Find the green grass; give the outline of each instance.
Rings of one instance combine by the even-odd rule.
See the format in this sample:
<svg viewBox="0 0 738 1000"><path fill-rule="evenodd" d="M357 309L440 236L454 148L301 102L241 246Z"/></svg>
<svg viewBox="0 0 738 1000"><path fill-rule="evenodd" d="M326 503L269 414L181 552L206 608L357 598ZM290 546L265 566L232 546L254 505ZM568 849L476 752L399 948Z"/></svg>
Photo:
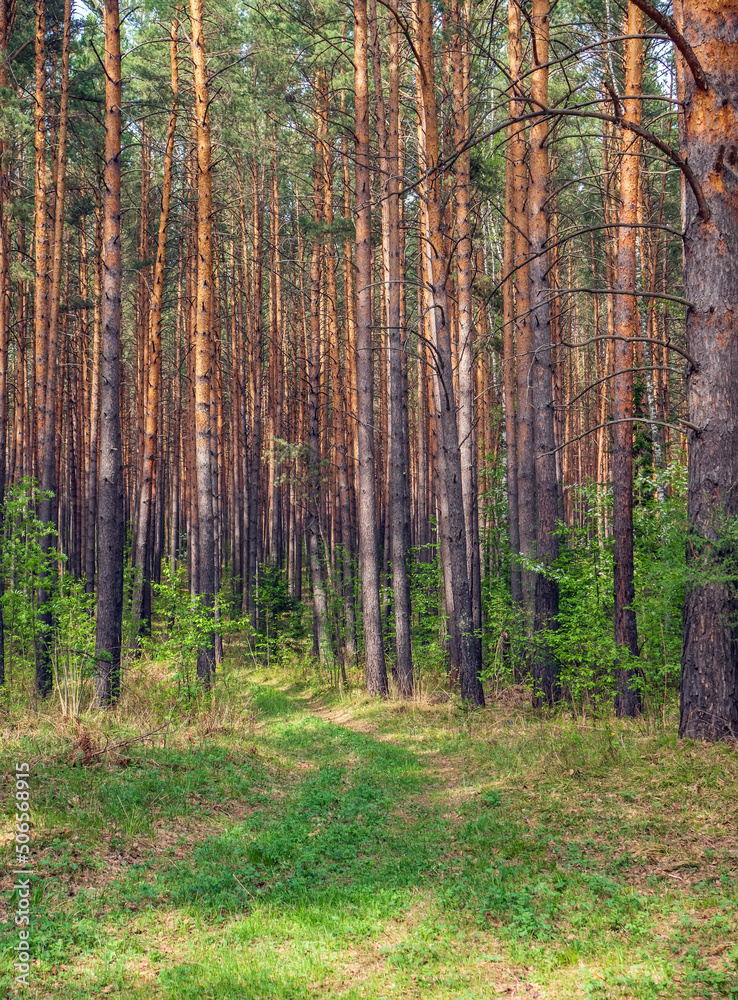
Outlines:
<svg viewBox="0 0 738 1000"><path fill-rule="evenodd" d="M213 998L459 998L738 998L737 755L732 748L677 744L671 723L538 717L514 691L483 711L468 714L454 702L374 704L358 692L342 695L283 676L229 666L211 705L145 740L82 764L78 729L54 716L8 716L2 735L2 766L9 779L17 758L33 763L33 841L39 875L34 892L32 997ZM157 727L159 719L140 720L140 708L83 722L100 747ZM12 882L5 878L2 895L0 988L12 997ZM3 862L10 860L11 806L7 786L2 806Z"/></svg>

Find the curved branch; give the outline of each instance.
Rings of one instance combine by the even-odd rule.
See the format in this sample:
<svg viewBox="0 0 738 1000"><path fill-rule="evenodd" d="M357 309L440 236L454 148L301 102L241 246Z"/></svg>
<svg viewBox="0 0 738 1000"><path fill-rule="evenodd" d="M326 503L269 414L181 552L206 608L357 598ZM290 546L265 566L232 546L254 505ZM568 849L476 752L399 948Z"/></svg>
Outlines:
<svg viewBox="0 0 738 1000"><path fill-rule="evenodd" d="M691 71L697 87L705 92L709 89L703 70L692 48L678 29L672 17L663 13L647 0L631 0L634 4L668 35L684 58Z"/></svg>
<svg viewBox="0 0 738 1000"><path fill-rule="evenodd" d="M698 205L699 213L705 222L710 219L711 213L701 188L694 173L688 163L668 144L649 130L621 116L589 111L579 111L575 109L553 108L539 103L529 96L527 101L538 106L540 111L513 119L513 121L525 120L532 117L539 118L543 115L548 116L560 116L596 119L617 125L639 136L658 148L676 164L684 174L692 189Z"/></svg>
<svg viewBox="0 0 738 1000"><path fill-rule="evenodd" d="M600 335L584 341L578 342L570 342L561 340L556 344L550 345L553 347L560 345L572 348L587 346L602 340L610 340L617 341L650 343L673 350L687 360L695 371L699 371L699 366L695 360L687 352L676 345L669 342L661 341L655 338L641 337L634 337L632 338L615 335Z"/></svg>
<svg viewBox="0 0 738 1000"><path fill-rule="evenodd" d="M634 367L610 373L600 378L595 380L589 384L567 403L555 406L555 409L564 410L568 408L594 388L612 378L622 374L652 371L668 371L681 376L682 373L675 369L668 366L648 366L644 367Z"/></svg>
<svg viewBox="0 0 738 1000"><path fill-rule="evenodd" d="M681 434L682 428L677 425L665 421L653 420L646 418L629 417L608 421L601 423L574 437L569 439L552 450L541 454L535 457L538 459L554 454L571 444L589 435L602 428L622 423L643 423L651 426L656 425L668 427L675 430ZM697 426L688 421L678 418L680 424L694 431L695 433L700 434L703 428Z"/></svg>

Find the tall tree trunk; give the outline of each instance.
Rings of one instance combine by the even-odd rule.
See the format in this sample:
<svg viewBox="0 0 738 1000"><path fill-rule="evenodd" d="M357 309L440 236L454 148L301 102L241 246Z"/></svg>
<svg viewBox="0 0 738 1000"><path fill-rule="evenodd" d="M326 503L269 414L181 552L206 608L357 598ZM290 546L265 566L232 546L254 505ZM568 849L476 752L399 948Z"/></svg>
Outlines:
<svg viewBox="0 0 738 1000"><path fill-rule="evenodd" d="M8 416L8 361L10 306L10 235L5 222L5 202L7 194L7 180L5 160L6 140L0 140L0 538L2 534L5 493L7 477L7 463L6 459ZM8 66L9 44L15 13L15 3L11 0L0 0L0 88L8 88ZM3 609L0 601L0 685L5 683L5 653ZM16 362L16 372L21 371L21 378L25 379L25 365ZM19 337L21 359L25 360L24 341ZM5 581L0 576L0 595L4 591ZM13 450L11 441L11 455Z"/></svg>
<svg viewBox="0 0 738 1000"><path fill-rule="evenodd" d="M680 736L713 740L738 738L738 635L735 622L738 611L734 580L726 578L727 559L735 560L734 520L738 512L738 359L735 336L738 307L738 101L738 0L684 0L682 31L704 69L709 84L702 90L684 68L684 92L677 95L684 102L683 153L699 181L711 215L699 214L692 190L687 188L685 227L685 296L692 304L687 311L687 350L698 366L687 371L688 420L702 430L689 432L688 537L687 552L689 575L684 610L681 693Z"/></svg>
<svg viewBox="0 0 738 1000"><path fill-rule="evenodd" d="M474 628L471 593L469 582L462 488L461 459L454 388L449 305L446 286L448 264L443 243L441 180L439 173L439 139L434 74L432 9L429 0L417 0L417 12L422 103L425 128L425 161L421 166L427 173L425 188L425 239L430 250L429 294L434 332L434 393L439 435L439 465L442 500L442 531L446 536L447 556L444 574L451 583L454 607L447 609L453 618L459 646L458 667L462 698L482 705L484 698L480 675L481 665L481 638Z"/></svg>
<svg viewBox="0 0 738 1000"><path fill-rule="evenodd" d="M505 212L503 246L503 373L505 397L506 471L508 506L508 536L510 551L510 573L511 595L515 605L522 605L521 567L519 562L520 540L518 497L517 439L515 389L518 366L515 354L515 290L514 281L516 230L515 189L515 155L520 161L524 155L518 134L524 125L513 120L519 114L516 96L512 92L509 103L508 150L506 160L505 191ZM510 63L510 74L514 87L521 74L520 15L517 0L508 0L508 28Z"/></svg>
<svg viewBox="0 0 738 1000"><path fill-rule="evenodd" d="M46 392L51 368L48 353L50 292L49 269L49 243L48 191L51 182L46 149L46 25L44 0L36 0L35 57L35 126L34 136L35 156L35 282L34 305L35 343L35 390L34 395L35 437L35 472L40 483L47 464L45 457L50 446L46 439ZM39 632L36 643L35 683L37 695L45 698L51 691L53 681L48 639L52 619L45 606L48 601L48 591L42 587L38 593L38 602L41 610L39 617ZM50 522L52 508L50 498L39 502L39 516L42 521ZM43 542L46 552L50 547L50 536L46 535Z"/></svg>
<svg viewBox="0 0 738 1000"><path fill-rule="evenodd" d="M355 129L356 239L356 370L357 392L357 512L364 635L366 682L369 695L384 697L389 693L383 645L379 593L379 568L376 527L373 391L373 357L371 301L372 286L371 249L371 203L367 50L367 0L355 0L354 9Z"/></svg>
<svg viewBox="0 0 738 1000"><path fill-rule="evenodd" d="M96 690L98 704L102 707L110 706L119 695L123 592L124 525L123 473L120 410L121 293L122 283L121 238L121 116L122 99L119 8L117 0L106 0L105 11L105 167L103 204L102 291L102 373L99 479L98 484L98 565L96 644Z"/></svg>
<svg viewBox="0 0 738 1000"><path fill-rule="evenodd" d="M400 199L399 195L401 170L400 155L399 30L395 17L389 19L390 42L388 124L388 215L387 219L389 259L388 278L388 330L390 393L390 493L392 565L398 686L402 696L411 696L413 685L413 668L410 623L411 619L410 585L408 567L410 533L409 529L410 515L409 464L407 460L408 418L406 399L406 381L404 375L404 336L402 328L403 315L401 307L402 274L401 259Z"/></svg>
<svg viewBox="0 0 738 1000"><path fill-rule="evenodd" d="M93 331L92 335L89 416L89 448L87 464L85 562L85 588L87 593L94 593L95 586L98 479L98 453L100 418L100 381L102 320L101 316L102 258L103 215L98 192L95 214L93 272Z"/></svg>
<svg viewBox="0 0 738 1000"><path fill-rule="evenodd" d="M192 31L191 48L194 67L197 137L197 294L195 328L195 428L197 488L197 505L199 532L197 594L210 614L214 608L216 583L213 497L214 493L211 458L212 415L211 410L211 381L213 376L211 351L214 313L213 286L212 175L208 87L203 18L203 0L190 0ZM198 651L197 673L206 688L210 686L215 666L215 634L213 630L208 646Z"/></svg>
<svg viewBox="0 0 738 1000"><path fill-rule="evenodd" d="M524 114L523 89L523 65L520 0L509 0L508 9L510 55L510 69L513 85L510 107L514 133L510 142L509 158L512 166L513 202L511 217L515 235L514 257L515 263L516 353L517 367L516 381L517 395L516 422L519 544L520 553L526 561L533 562L535 558L536 524L536 469L534 455L533 418L531 374L532 369L529 259L527 195L529 187L529 175L526 160L525 120L514 120ZM521 591L526 627L530 631L533 625L535 594L535 574L530 568L520 567Z"/></svg>
<svg viewBox="0 0 738 1000"><path fill-rule="evenodd" d="M248 573L247 580L248 606L253 628L258 625L258 574L260 547L261 444L262 434L262 296L263 263L262 259L263 209L261 188L263 175L255 158L251 165L252 184L253 252L253 275L250 341L249 346L250 361L251 431L248 519Z"/></svg>
<svg viewBox="0 0 738 1000"><path fill-rule="evenodd" d="M615 642L627 655L638 656L637 624L634 607L633 498L633 380L634 355L632 339L640 336L637 299L625 293L636 290L637 283L636 249L639 191L639 140L631 133L623 130L623 147L620 166L620 205L616 270L615 335L623 339L614 341L613 416L613 509L615 626ZM625 93L623 97L623 114L631 121L640 124L643 63L643 42L641 38L629 37L625 42ZM615 706L618 716L635 716L640 709L640 696L633 687L634 671L624 665L619 668ZM632 1L628 6L623 31L623 35L636 36L643 32L643 14Z"/></svg>
<svg viewBox="0 0 738 1000"><path fill-rule="evenodd" d="M309 486L308 518L306 527L313 605L313 654L324 664L328 658L327 619L328 615L325 582L325 557L322 527L324 483L320 444L321 422L320 389L321 381L321 250L317 230L323 217L322 176L322 153L320 148L323 126L318 120L318 139L315 150L314 181L314 219L316 231L311 254L310 281L310 341L308 357L308 418Z"/></svg>
<svg viewBox="0 0 738 1000"><path fill-rule="evenodd" d="M406 508L406 478L408 471L405 460L406 414L403 403L403 341L400 323L401 274L400 265L399 142L399 40L396 19L390 16L390 89L388 105L384 100L376 3L370 2L370 23L378 133L382 202L384 300L386 308L389 393L387 420L388 498L386 513L389 529L385 538L385 559L391 558L397 681L400 694L406 698L412 693L413 677L410 625L410 598L406 523L410 516Z"/></svg>
<svg viewBox="0 0 738 1000"><path fill-rule="evenodd" d="M470 200L469 100L469 61L468 22L459 0L451 0L451 56L453 87L454 144L456 152L455 181L457 288L458 381L459 389L458 419L462 472L462 490L466 536L468 576L471 593L474 628L481 631L481 581L477 495L478 491L477 436L475 413L475 361L474 357L475 335L472 289L474 270Z"/></svg>
<svg viewBox="0 0 738 1000"><path fill-rule="evenodd" d="M150 632L151 598L151 561L148 555L152 545L154 485L157 472L156 466L162 358L161 353L161 320L166 260L167 238L173 178L173 161L177 114L178 87L177 43L178 21L172 20L170 30L170 59L172 106L168 125L156 256L151 297L148 312L148 360L145 384L146 396L144 414L145 420L139 501L134 554L134 564L139 570L133 598L133 617L143 632ZM157 473L160 479L164 470L160 468Z"/></svg>
<svg viewBox="0 0 738 1000"><path fill-rule="evenodd" d="M558 512L558 493L556 475L548 263L549 168L548 151L548 120L541 116L531 123L529 216L531 321L531 390L534 428L536 497L536 562L543 565L543 571L536 574L534 631L537 638L532 651L532 670L535 702L552 704L559 696L557 665L546 641L545 632L557 627L558 605L558 584L552 573L554 563L558 556L558 538L556 531ZM531 11L532 56L531 93L534 109L548 103L549 0L533 0Z"/></svg>

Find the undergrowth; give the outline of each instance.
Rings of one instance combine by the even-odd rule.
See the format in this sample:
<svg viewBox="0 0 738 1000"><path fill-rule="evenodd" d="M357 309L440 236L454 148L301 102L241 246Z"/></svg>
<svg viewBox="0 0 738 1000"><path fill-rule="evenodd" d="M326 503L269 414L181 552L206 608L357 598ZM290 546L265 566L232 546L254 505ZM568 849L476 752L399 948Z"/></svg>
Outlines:
<svg viewBox="0 0 738 1000"><path fill-rule="evenodd" d="M502 689L484 711L468 711L429 678L425 694L410 702L375 703L355 689L336 692L301 663L288 670L256 668L233 645L212 693L188 703L161 694L161 666L142 658L126 681L124 700L116 711L67 719L51 708L33 714L11 706L2 717L2 768L9 775L20 758L32 765L32 838L37 873L32 900L33 971L27 996L161 998L466 998L509 997L738 998L736 783L738 761L733 748L677 743L672 706L637 722L583 713L539 716L521 689ZM3 950L0 984L12 996L12 878L2 886ZM10 859L11 803L6 790L2 806L3 860Z"/></svg>

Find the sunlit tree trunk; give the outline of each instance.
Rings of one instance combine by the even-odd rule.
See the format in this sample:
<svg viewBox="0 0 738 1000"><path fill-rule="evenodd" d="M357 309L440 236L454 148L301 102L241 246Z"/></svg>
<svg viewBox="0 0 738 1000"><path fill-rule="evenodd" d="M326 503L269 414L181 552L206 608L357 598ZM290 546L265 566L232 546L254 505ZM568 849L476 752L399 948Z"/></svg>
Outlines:
<svg viewBox="0 0 738 1000"><path fill-rule="evenodd" d="M637 287L636 248L640 177L639 164L640 147L638 137L624 130L620 169L620 203L617 259L615 267L615 335L622 339L614 341L613 416L613 508L615 627L615 642L627 655L638 656L638 646L636 618L634 607L633 502L633 426L630 420L634 416L633 381L634 354L632 339L639 336L638 304L636 298L627 294ZM630 36L625 43L625 92L622 103L625 118L640 124L643 63L643 40ZM615 707L618 715L636 716L640 708L640 696L633 686L634 673L625 665L619 668ZM630 2L622 34L632 36L642 34L644 14Z"/></svg>
<svg viewBox="0 0 738 1000"><path fill-rule="evenodd" d="M5 161L6 143L4 139L0 141L0 535L2 535L4 502L7 474L6 452L8 443L8 358L10 315L10 233L5 221L5 205L8 184ZM15 3L10 0L0 0L0 90L9 87L7 59L9 54L9 45L15 14ZM0 602L0 686L5 682L5 651L3 609ZM20 338L22 364L16 363L16 372L20 371L25 379L25 340ZM4 580L0 577L0 594L4 586Z"/></svg>
<svg viewBox="0 0 738 1000"><path fill-rule="evenodd" d="M214 314L213 283L212 173L208 86L202 0L190 0L192 29L191 48L194 68L197 138L197 291L194 344L195 354L195 435L198 529L198 575L197 593L206 609L213 609L216 588L214 520L214 489L211 458L212 413L211 408L211 381L213 377L211 351ZM197 668L198 676L206 687L210 686L215 666L215 636L213 631L209 647L199 650Z"/></svg>
<svg viewBox="0 0 738 1000"><path fill-rule="evenodd" d="M455 191L457 286L458 381L459 387L458 420L462 470L462 489L466 535L468 576L471 593L474 629L481 630L481 579L479 550L477 448L477 433L475 411L475 367L474 356L475 336L472 289L474 273L470 199L471 195L469 133L469 64L468 19L458 0L453 0L451 7L451 54L453 89L454 142L456 150L455 173Z"/></svg>
<svg viewBox="0 0 738 1000"><path fill-rule="evenodd" d="M321 523L325 488L320 445L322 407L320 400L322 344L321 329L321 247L317 231L323 216L322 153L320 147L323 129L319 120L315 153L314 176L314 219L316 231L311 254L310 279L310 337L308 359L308 423L309 479L308 515L306 530L313 604L313 654L325 663L328 657L327 634L327 601L325 585L325 553L322 539L325 522Z"/></svg>

